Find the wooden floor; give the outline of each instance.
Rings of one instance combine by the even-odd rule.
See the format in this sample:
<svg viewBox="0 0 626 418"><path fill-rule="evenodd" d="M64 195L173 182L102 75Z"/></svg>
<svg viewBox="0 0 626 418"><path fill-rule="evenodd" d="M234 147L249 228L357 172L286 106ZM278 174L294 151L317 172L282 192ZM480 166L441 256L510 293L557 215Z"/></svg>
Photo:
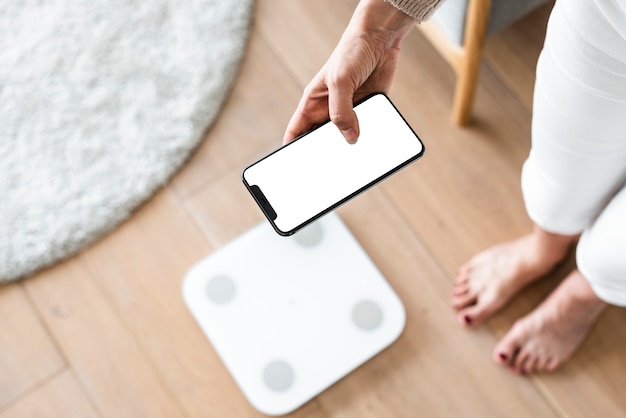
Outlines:
<svg viewBox="0 0 626 418"><path fill-rule="evenodd" d="M240 170L249 162L280 145L282 133L304 87L332 50L354 7L356 1L298 1L258 0L248 51L233 90L216 124L186 167L122 226L77 256L22 282L0 287L0 418L27 417L251 417L260 415L249 406L184 305L180 294L181 281L189 267L263 219L240 182ZM527 232L531 225L525 214L519 186L520 169L529 148L532 89L535 67L550 7L545 7L489 40L477 93L474 124L464 130L451 125L449 112L455 79L449 67L416 29L405 42L397 77L390 96L427 145L425 158L341 208L339 214L403 300L408 314L406 330L395 344L291 415L297 417L503 417L614 417L626 415L626 310L608 309L575 357L556 373L520 378L492 363L490 350L516 319L533 308L568 271L565 267L523 293L485 327L470 331L460 328L448 304L456 268L480 249Z"/></svg>

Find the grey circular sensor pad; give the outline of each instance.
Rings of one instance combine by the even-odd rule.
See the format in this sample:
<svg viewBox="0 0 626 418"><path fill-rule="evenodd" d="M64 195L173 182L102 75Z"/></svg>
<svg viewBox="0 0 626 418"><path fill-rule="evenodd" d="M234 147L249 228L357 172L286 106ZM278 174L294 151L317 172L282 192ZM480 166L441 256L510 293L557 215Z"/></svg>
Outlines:
<svg viewBox="0 0 626 418"><path fill-rule="evenodd" d="M263 371L263 380L268 388L275 392L284 392L292 386L294 379L294 372L291 366L283 360L274 360L267 364Z"/></svg>
<svg viewBox="0 0 626 418"><path fill-rule="evenodd" d="M300 245L304 247L313 247L317 245L321 242L323 235L323 230L318 221L309 225L303 229L297 232L294 236L295 241Z"/></svg>
<svg viewBox="0 0 626 418"><path fill-rule="evenodd" d="M206 287L206 293L210 301L216 304L225 304L231 301L234 297L236 292L236 288L234 280L225 275L216 275L209 280Z"/></svg>
<svg viewBox="0 0 626 418"><path fill-rule="evenodd" d="M383 317L383 313L381 308L376 302L369 300L362 300L355 305L352 311L352 319L357 327L367 331L375 329L382 323Z"/></svg>

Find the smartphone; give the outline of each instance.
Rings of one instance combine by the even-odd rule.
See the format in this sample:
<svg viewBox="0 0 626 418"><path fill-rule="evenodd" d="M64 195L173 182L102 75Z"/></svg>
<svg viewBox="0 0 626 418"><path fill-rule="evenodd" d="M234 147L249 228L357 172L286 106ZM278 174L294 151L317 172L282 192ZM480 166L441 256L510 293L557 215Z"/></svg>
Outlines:
<svg viewBox="0 0 626 418"><path fill-rule="evenodd" d="M244 169L242 175L243 182L277 233L284 236L288 236L419 158L424 154L424 144L385 94L377 93L365 98L355 105L354 109L359 120L360 136L355 144L349 144L334 124L329 121L262 158Z"/></svg>

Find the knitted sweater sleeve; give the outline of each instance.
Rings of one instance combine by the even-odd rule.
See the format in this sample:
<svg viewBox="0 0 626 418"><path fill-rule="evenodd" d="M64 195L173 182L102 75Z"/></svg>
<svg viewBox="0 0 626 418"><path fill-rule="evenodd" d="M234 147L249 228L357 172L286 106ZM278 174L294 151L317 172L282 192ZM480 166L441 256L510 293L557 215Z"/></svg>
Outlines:
<svg viewBox="0 0 626 418"><path fill-rule="evenodd" d="M400 10L404 12L413 18L419 23L428 19L443 0L385 0Z"/></svg>

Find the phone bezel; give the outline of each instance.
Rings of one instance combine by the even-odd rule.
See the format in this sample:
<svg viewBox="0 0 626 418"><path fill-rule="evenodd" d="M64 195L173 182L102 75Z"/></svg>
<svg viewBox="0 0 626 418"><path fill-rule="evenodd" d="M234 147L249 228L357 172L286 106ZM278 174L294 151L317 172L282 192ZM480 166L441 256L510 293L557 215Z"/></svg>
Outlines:
<svg viewBox="0 0 626 418"><path fill-rule="evenodd" d="M290 142L283 145L270 153L244 168L241 175L242 181L264 215L278 234L285 237L290 236L338 207L399 171L408 165L421 158L425 151L424 143L388 96L382 92L376 92L368 95L355 103L353 108L368 100L376 96L381 95L388 101L406 125L421 144L421 151L416 155L405 161L342 199L290 230L286 231L281 230L275 223L275 212L270 203L264 196L258 198L251 186L255 186L263 194L261 189L257 185L250 185L245 177L246 171L251 167L259 163L296 142L303 139L313 132L325 125L332 122L330 119L310 130L300 135ZM265 207L265 202L267 202L274 214L268 214Z"/></svg>

